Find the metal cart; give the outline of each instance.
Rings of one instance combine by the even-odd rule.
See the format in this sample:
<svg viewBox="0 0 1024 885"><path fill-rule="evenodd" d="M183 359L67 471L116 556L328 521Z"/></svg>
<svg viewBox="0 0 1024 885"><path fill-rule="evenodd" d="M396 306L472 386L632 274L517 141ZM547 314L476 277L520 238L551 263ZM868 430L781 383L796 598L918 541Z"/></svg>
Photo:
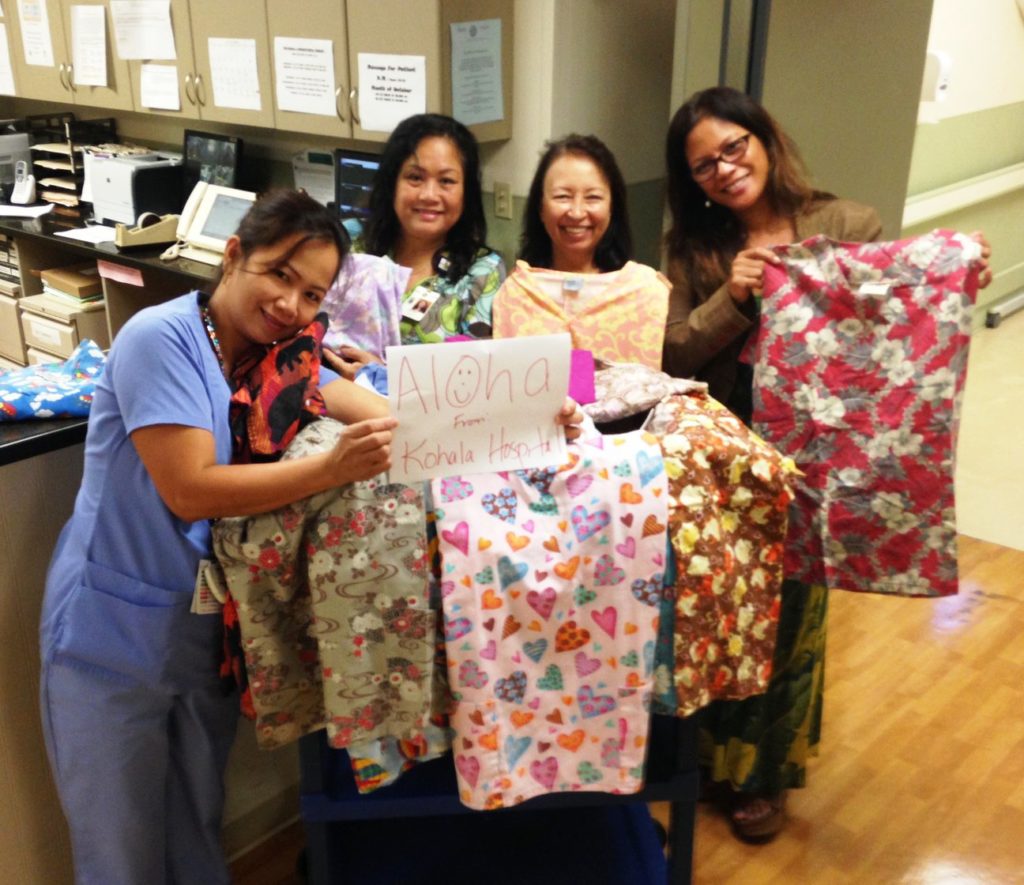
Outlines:
<svg viewBox="0 0 1024 885"><path fill-rule="evenodd" d="M301 810L306 833L308 878L311 885L469 885L473 883L535 885L554 883L597 885L686 885L691 879L693 838L698 779L696 763L696 729L692 719L653 717L644 791L626 797L596 792L561 793L536 798L506 810L474 812L459 803L451 755L418 765L392 785L363 796L357 792L346 752L329 748L322 730L301 740ZM668 834L660 833L648 812L646 802L670 801L672 814Z"/></svg>

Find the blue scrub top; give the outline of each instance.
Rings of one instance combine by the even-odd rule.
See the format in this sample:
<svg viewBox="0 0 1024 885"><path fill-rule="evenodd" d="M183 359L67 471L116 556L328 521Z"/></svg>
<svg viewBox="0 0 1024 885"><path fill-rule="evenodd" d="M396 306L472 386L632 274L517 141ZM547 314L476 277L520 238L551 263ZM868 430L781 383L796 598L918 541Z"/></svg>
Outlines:
<svg viewBox="0 0 1024 885"><path fill-rule="evenodd" d="M72 516L60 536L48 573L41 626L42 655L95 666L132 678L161 682L192 681L189 646L202 660L201 682L214 677L219 618L188 614L199 561L210 554L209 521L184 522L165 506L129 438L134 430L159 423L203 428L214 434L217 463L231 462L231 438L228 421L230 390L211 347L198 310L195 292L139 312L121 329L111 349L105 371L99 381L91 411L85 447L84 476ZM166 656L181 656L180 667L163 660Z"/></svg>
<svg viewBox="0 0 1024 885"><path fill-rule="evenodd" d="M96 668L111 676L175 691L217 680L221 640L220 617L191 614L190 609L200 559L211 556L209 521L184 522L165 507L129 436L133 431L160 423L202 428L214 435L217 464L230 464L232 440L229 425L230 389L211 346L198 309L197 293L192 293L139 312L119 331L96 389L86 436L84 474L72 517L61 533L48 573L41 623L41 645L44 661ZM332 371L321 369L321 387L339 378Z"/></svg>

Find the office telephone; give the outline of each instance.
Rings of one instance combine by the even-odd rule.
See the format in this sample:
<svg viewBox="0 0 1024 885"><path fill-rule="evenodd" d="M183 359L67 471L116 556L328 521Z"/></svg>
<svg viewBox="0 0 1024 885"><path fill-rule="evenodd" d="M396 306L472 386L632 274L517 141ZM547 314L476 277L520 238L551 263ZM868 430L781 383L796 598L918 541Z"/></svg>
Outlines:
<svg viewBox="0 0 1024 885"><path fill-rule="evenodd" d="M10 199L10 203L23 205L35 202L36 197L36 185L34 176L28 172L28 164L23 160L18 160L15 165L15 180Z"/></svg>
<svg viewBox="0 0 1024 885"><path fill-rule="evenodd" d="M255 193L199 181L193 189L180 216L176 230L177 241L159 256L164 260L172 260L181 257L213 265L221 264L225 245L229 237L234 234L241 220L256 199Z"/></svg>

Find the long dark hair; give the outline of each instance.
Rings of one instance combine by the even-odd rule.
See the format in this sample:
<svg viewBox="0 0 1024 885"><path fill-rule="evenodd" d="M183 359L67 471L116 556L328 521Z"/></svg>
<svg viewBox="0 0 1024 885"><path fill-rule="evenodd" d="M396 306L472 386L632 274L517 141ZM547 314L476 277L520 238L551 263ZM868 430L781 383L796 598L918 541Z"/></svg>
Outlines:
<svg viewBox="0 0 1024 885"><path fill-rule="evenodd" d="M429 137L444 137L454 144L461 158L463 175L463 208L461 216L449 231L443 248L449 252L447 270L440 271L438 265L439 253L434 256L434 270L454 282L466 274L478 251L486 246L487 229L483 206L479 152L475 137L463 124L448 116L436 114L420 114L404 119L392 132L384 148L369 200L370 216L363 233L363 244L367 253L387 256L401 239L402 229L393 207L399 172L406 159L414 153L422 140Z"/></svg>
<svg viewBox="0 0 1024 885"><path fill-rule="evenodd" d="M707 207L707 197L692 177L686 155L686 141L691 131L701 120L712 117L735 123L754 135L764 146L769 163L766 193L774 212L792 218L811 198L831 196L814 192L808 184L803 164L796 146L766 110L750 96L729 87L715 87L695 93L678 109L671 122L666 140L667 194L672 224L665 236L665 247L670 258L683 260L689 272L705 285L721 275L743 245L747 233L740 219L730 210L712 201Z"/></svg>
<svg viewBox="0 0 1024 885"><path fill-rule="evenodd" d="M625 183L614 156L604 143L592 135L571 134L556 141L549 142L539 162L529 189L520 241L519 257L533 267L548 268L553 264L552 244L541 218L544 182L548 170L555 160L568 154L584 157L594 162L608 183L611 195L611 216L609 226L595 250L594 263L602 272L619 270L632 256L632 239L628 216Z"/></svg>
<svg viewBox="0 0 1024 885"><path fill-rule="evenodd" d="M240 250L243 260L259 248L271 246L282 239L297 234L301 235L286 254L279 258L284 262L308 241L320 241L334 245L338 255L338 264L332 279L336 277L349 251L349 238L338 221L335 214L303 191L282 188L269 191L257 199L242 219L235 233L240 241ZM213 282L214 289L219 282L219 278Z"/></svg>

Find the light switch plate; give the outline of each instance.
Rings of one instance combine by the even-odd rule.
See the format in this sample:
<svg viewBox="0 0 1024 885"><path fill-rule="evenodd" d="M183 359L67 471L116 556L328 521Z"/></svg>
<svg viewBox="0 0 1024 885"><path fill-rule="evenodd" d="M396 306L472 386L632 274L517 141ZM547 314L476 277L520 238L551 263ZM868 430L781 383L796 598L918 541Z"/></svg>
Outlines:
<svg viewBox="0 0 1024 885"><path fill-rule="evenodd" d="M511 187L509 183L494 181L494 217L511 220L512 218L512 202Z"/></svg>

